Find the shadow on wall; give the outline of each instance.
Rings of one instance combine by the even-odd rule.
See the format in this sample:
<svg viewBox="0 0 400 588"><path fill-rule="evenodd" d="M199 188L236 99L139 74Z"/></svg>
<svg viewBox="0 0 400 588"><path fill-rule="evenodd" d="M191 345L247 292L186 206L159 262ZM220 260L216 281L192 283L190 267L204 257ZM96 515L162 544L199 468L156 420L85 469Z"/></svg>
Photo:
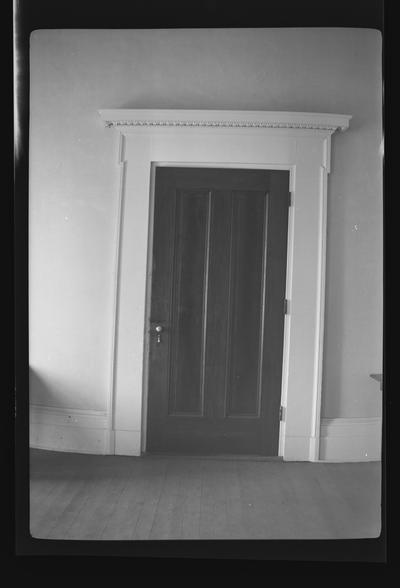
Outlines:
<svg viewBox="0 0 400 588"><path fill-rule="evenodd" d="M58 395L55 391L54 383L42 376L34 369L30 366L29 371L29 401L30 405L38 405L60 407L60 399Z"/></svg>
<svg viewBox="0 0 400 588"><path fill-rule="evenodd" d="M106 407L100 406L98 402L88 402L88 397L92 400L92 387L88 386L86 382L72 365L67 369L65 365L40 369L29 367L29 401L31 405L38 405L63 409L86 410L97 410L104 411Z"/></svg>

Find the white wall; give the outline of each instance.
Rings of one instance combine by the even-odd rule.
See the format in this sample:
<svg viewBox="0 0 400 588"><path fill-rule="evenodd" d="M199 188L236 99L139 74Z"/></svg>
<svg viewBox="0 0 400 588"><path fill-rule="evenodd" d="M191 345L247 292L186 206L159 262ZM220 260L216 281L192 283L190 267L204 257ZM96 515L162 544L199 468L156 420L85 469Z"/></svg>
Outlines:
<svg viewBox="0 0 400 588"><path fill-rule="evenodd" d="M369 378L369 373L381 371L382 313L382 187L380 147L381 137L381 39L377 31L350 29L267 29L199 30L78 30L36 31L31 38L30 237L30 327L31 403L99 411L106 409L110 386L112 320L115 265L116 211L119 171L117 165L117 134L103 127L96 111L101 108L168 108L319 111L353 114L350 130L333 136L332 167L329 183L325 349L322 416L327 417L379 417L381 398L377 383Z"/></svg>

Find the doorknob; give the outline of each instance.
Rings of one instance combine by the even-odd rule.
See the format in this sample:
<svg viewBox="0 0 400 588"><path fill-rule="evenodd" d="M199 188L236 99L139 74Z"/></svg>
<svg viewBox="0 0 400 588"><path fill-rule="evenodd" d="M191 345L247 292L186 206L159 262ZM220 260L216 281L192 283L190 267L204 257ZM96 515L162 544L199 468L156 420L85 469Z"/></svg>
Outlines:
<svg viewBox="0 0 400 588"><path fill-rule="evenodd" d="M164 328L160 325L156 325L155 330L157 334L157 337L156 342L159 343L161 342L161 333L163 329Z"/></svg>

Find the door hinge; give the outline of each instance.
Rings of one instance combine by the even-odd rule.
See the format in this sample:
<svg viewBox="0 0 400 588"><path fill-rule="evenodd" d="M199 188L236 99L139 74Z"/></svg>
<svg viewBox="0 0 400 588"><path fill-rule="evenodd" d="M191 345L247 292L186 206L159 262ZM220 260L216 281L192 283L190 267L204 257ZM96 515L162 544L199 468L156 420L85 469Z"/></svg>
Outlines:
<svg viewBox="0 0 400 588"><path fill-rule="evenodd" d="M290 192L288 194L288 206L291 207L293 206L293 194L294 193Z"/></svg>
<svg viewBox="0 0 400 588"><path fill-rule="evenodd" d="M288 299L285 298L284 301L284 314L287 315L289 314L289 303Z"/></svg>
<svg viewBox="0 0 400 588"><path fill-rule="evenodd" d="M284 421L285 417L285 409L281 404L279 411L279 419L280 421Z"/></svg>

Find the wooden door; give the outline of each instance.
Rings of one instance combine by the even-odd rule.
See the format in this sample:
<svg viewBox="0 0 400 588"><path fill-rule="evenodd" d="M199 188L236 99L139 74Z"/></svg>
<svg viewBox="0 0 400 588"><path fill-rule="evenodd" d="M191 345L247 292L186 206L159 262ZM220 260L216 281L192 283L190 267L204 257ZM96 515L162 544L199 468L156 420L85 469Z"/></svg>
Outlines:
<svg viewBox="0 0 400 588"><path fill-rule="evenodd" d="M270 170L183 168L159 167L156 171L151 303L147 441L146 451L188 454L253 454L273 456L278 455L279 417L281 390L289 192L289 172Z"/></svg>

